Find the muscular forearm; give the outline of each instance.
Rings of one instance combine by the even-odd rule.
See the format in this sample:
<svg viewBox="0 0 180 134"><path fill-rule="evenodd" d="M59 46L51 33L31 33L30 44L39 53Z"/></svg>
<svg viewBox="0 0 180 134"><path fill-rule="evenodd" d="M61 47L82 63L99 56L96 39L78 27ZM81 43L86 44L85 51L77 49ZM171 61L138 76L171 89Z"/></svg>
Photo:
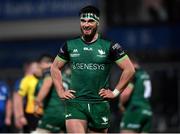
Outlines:
<svg viewBox="0 0 180 134"><path fill-rule="evenodd" d="M12 113L12 103L10 99L7 101L6 108L6 118L7 118L11 119Z"/></svg>
<svg viewBox="0 0 180 134"><path fill-rule="evenodd" d="M53 65L51 67L51 76L54 84L56 88L58 94L62 94L60 93L64 92L63 84L62 83L62 79L61 72L58 67L57 67Z"/></svg>
<svg viewBox="0 0 180 134"><path fill-rule="evenodd" d="M22 96L21 96L17 93L16 93L15 97L14 100L15 98L14 104L15 102L14 107L15 112L14 110L15 114L15 117L18 118L21 116L24 116L23 105L23 100Z"/></svg>
<svg viewBox="0 0 180 134"><path fill-rule="evenodd" d="M122 73L119 81L117 85L116 84L116 89L118 89L122 94L123 91L127 86L134 73L135 72L133 68L128 68L124 69Z"/></svg>
<svg viewBox="0 0 180 134"><path fill-rule="evenodd" d="M44 99L48 94L50 90L52 85L52 81L51 77L47 78L46 78L43 83L41 88L37 96L36 100L40 102L43 102Z"/></svg>

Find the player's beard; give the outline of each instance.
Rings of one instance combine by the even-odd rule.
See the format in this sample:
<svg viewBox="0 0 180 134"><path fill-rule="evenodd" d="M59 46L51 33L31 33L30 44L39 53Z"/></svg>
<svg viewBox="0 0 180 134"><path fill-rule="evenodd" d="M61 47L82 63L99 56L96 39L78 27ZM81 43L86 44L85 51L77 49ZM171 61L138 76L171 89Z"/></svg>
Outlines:
<svg viewBox="0 0 180 134"><path fill-rule="evenodd" d="M91 34L87 35L88 34L84 34L83 29L82 27L81 29L82 35L84 40L87 42L91 42L93 39L97 31L97 27L98 29L97 25L94 29L93 27Z"/></svg>

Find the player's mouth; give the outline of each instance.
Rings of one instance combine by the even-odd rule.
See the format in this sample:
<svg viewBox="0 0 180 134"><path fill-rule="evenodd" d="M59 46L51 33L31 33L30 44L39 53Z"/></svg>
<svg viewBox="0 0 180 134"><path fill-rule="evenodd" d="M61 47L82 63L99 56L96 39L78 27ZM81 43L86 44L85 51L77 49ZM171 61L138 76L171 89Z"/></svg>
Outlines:
<svg viewBox="0 0 180 134"><path fill-rule="evenodd" d="M84 34L90 34L92 32L92 28L86 27L84 29L83 27Z"/></svg>

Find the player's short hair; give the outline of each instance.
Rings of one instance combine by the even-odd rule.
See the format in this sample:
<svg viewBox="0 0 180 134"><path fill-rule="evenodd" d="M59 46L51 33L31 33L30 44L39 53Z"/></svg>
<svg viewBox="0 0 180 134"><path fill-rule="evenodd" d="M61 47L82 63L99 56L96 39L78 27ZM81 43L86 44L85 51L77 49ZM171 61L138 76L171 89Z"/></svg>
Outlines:
<svg viewBox="0 0 180 134"><path fill-rule="evenodd" d="M38 61L41 62L53 62L53 58L54 59L50 54L43 54L39 57Z"/></svg>
<svg viewBox="0 0 180 134"><path fill-rule="evenodd" d="M90 5L89 5L85 7L80 10L79 14L80 18L91 18L98 22L99 22L100 13L99 9L94 6Z"/></svg>

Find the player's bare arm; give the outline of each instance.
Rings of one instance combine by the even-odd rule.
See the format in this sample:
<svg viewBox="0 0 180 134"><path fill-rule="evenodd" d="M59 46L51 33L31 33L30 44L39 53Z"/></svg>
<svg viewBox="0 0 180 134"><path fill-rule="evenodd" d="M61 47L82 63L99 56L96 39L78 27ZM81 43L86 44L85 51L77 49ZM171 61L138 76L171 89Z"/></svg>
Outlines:
<svg viewBox="0 0 180 134"><path fill-rule="evenodd" d="M5 124L9 126L10 124L11 126L11 122L12 112L13 112L12 109L12 102L9 98L6 103L6 111Z"/></svg>
<svg viewBox="0 0 180 134"><path fill-rule="evenodd" d="M75 97L73 94L74 93L76 92L73 90L66 90L66 92L64 88L63 87L61 72L62 67L65 65L65 62L61 60L58 59L58 57L56 57L52 65L51 66L51 76L53 80L55 86L58 94L60 97L60 98L65 99L71 99Z"/></svg>
<svg viewBox="0 0 180 134"><path fill-rule="evenodd" d="M48 94L53 83L52 78L49 76L45 78L43 82L42 87L41 87L39 92L36 98L35 103L35 114L39 114L38 113L39 109L38 111L39 107L43 107L43 101Z"/></svg>
<svg viewBox="0 0 180 134"><path fill-rule="evenodd" d="M129 83L128 85L121 94L120 97L120 102L123 104L125 104L129 99L133 90L133 86L132 83Z"/></svg>
<svg viewBox="0 0 180 134"><path fill-rule="evenodd" d="M119 80L118 84L116 86L114 91L112 91L108 89L109 90L105 89L101 89L99 93L101 97L106 98L112 99L119 95L119 93L122 93L127 85L128 85L129 82L135 72L135 70L133 66L133 65L128 57L124 59L120 62L116 62L118 66L122 69L122 73Z"/></svg>
<svg viewBox="0 0 180 134"><path fill-rule="evenodd" d="M24 115L23 106L23 98L21 95L20 96L18 92L15 98L13 98L17 101L14 101L16 106L15 110L14 108L15 116L15 124L17 128L21 128L28 123L27 122L27 121Z"/></svg>
<svg viewBox="0 0 180 134"><path fill-rule="evenodd" d="M124 104L128 101L131 95L133 90L133 86L132 83L129 83L128 85L124 90L119 97L119 108L120 112L124 112L125 110Z"/></svg>

